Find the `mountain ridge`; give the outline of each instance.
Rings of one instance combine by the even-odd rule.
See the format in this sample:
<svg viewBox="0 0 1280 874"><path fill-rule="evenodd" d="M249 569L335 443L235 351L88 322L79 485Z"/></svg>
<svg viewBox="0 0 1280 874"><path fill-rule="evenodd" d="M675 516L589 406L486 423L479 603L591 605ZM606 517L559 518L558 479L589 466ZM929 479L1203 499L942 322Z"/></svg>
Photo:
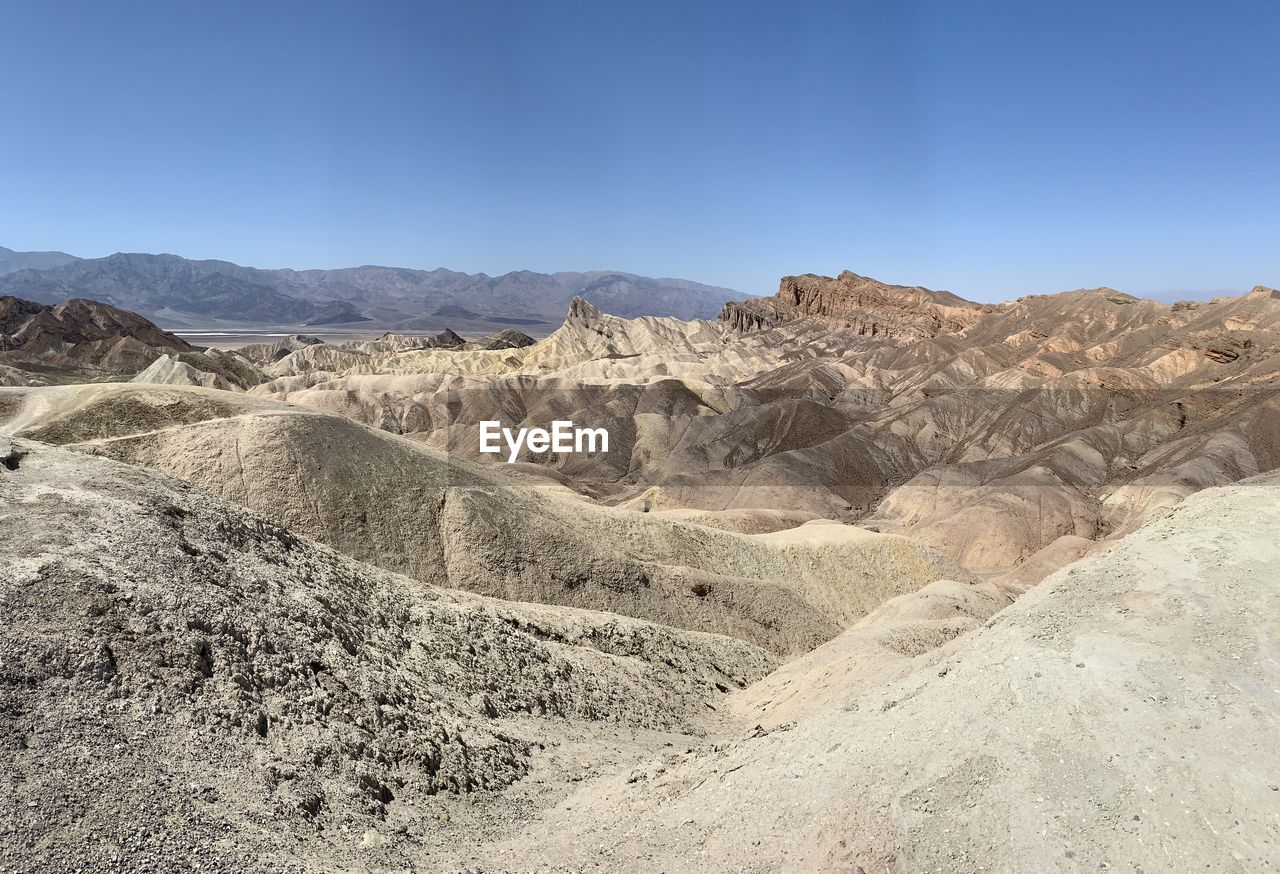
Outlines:
<svg viewBox="0 0 1280 874"><path fill-rule="evenodd" d="M617 270L544 273L518 269L495 277L485 273L470 274L441 268L429 270L373 265L331 269L255 268L216 259L189 259L166 253L116 253L100 258L59 260L63 253L14 253L0 250L0 292L49 304L73 297L89 298L176 324L188 319L267 324L347 324L370 321L391 328L451 307L473 312L481 321L526 320L531 324L559 322L572 298L579 295L623 316L666 315L687 318L709 317L741 292L679 278L654 278ZM53 261L28 258L37 255L51 255ZM12 263L16 269L3 270L4 263Z"/></svg>

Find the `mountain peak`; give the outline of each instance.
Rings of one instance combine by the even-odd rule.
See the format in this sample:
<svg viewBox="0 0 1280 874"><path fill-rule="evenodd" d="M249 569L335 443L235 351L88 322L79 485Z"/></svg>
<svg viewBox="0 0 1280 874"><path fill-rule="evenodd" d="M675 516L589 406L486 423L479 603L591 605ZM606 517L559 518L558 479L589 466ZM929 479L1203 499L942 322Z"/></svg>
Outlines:
<svg viewBox="0 0 1280 874"><path fill-rule="evenodd" d="M571 301L566 321L582 324L590 324L599 320L601 316L601 311L580 296L574 296Z"/></svg>

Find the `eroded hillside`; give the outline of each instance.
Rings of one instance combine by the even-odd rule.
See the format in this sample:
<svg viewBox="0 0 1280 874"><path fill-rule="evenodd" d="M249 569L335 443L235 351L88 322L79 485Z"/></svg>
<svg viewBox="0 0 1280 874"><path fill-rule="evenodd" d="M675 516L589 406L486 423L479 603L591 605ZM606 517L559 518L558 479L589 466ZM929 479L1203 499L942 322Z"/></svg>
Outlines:
<svg viewBox="0 0 1280 874"><path fill-rule="evenodd" d="M525 455L525 472L544 475L607 503L651 511L695 513L702 523L755 529L778 521L762 511L779 511L792 521L823 517L910 535L941 550L971 570L1029 584L1097 542L1121 535L1200 488L1227 483L1280 465L1275 438L1279 298L1270 288L1207 303L1159 304L1105 289L1024 298L1008 304L980 307L941 292L890 286L848 273L838 278L788 277L777 297L743 304L770 319L744 322L730 306L723 321L621 320L576 302L562 328L546 339L523 348L465 353L404 347L391 342L306 347L267 368L272 378L253 392L340 414L478 461L478 423L484 419L545 428L556 417L610 429L610 453L594 458Z"/></svg>
<svg viewBox="0 0 1280 874"><path fill-rule="evenodd" d="M130 384L0 390L13 415L0 431L139 464L172 474L217 496L260 511L294 531L312 536L352 556L436 585L466 589L495 597L604 610L691 629L731 634L787 656L803 653L838 633L889 598L963 571L935 551L901 537L818 521L776 534L746 535L583 501L562 489L530 489L485 468L336 416L227 392Z"/></svg>
<svg viewBox="0 0 1280 874"><path fill-rule="evenodd" d="M0 746L0 867L270 870L816 870L885 871L1266 870L1280 837L1277 580L1277 385L1280 295L1268 289L1212 302L1165 305L1098 288L989 306L849 274L784 278L778 296L727 307L722 320L622 319L575 300L562 327L539 342L510 330L468 341L454 332L327 344L301 335L215 355L112 308L10 304L6 360L23 362L0 391ZM609 430L609 451L528 454L507 465L477 451L480 421L540 427L563 419Z"/></svg>

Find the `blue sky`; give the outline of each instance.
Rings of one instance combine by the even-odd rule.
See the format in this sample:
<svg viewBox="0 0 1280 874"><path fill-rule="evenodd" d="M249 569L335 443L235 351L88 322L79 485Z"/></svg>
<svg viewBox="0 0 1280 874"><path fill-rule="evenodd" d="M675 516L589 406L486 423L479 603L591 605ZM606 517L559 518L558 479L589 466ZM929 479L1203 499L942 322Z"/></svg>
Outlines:
<svg viewBox="0 0 1280 874"><path fill-rule="evenodd" d="M849 269L889 281L941 287L980 300L1106 284L1135 294L1212 292L1280 282L1280 3L1079 2L797 3L417 2L391 3L0 2L5 47L0 63L5 92L0 139L0 244L17 249L61 249L90 258L118 251L163 251L261 266L328 267L373 263L474 271L622 269L771 293L783 274Z"/></svg>

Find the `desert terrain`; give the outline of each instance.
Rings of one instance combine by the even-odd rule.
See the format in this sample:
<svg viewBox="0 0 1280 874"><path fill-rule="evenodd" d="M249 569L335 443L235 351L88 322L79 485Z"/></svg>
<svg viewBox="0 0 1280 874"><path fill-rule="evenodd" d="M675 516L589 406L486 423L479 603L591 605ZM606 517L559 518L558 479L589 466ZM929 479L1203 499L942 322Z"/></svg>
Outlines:
<svg viewBox="0 0 1280 874"><path fill-rule="evenodd" d="M192 344L138 314L98 301L0 298L0 781L0 867L5 870L438 871L1267 871L1280 865L1280 292L1261 286L1244 295L1166 305L1101 287L988 304L848 273L783 277L776 296L726 302L717 318L609 314L606 285L569 301L562 324L538 340L518 325L387 331L362 340L295 334L229 349ZM549 429L556 420L608 431L609 451L482 453L479 424ZM122 265L70 261L54 269L107 282ZM278 274L285 290L358 278ZM541 281L550 307L569 280Z"/></svg>

